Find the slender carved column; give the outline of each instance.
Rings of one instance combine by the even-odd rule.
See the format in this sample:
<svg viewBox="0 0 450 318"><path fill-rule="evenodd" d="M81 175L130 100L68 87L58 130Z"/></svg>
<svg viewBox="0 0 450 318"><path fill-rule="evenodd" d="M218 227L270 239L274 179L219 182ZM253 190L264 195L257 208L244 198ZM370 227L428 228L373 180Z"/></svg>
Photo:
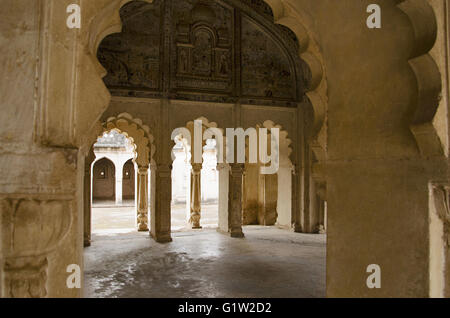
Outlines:
<svg viewBox="0 0 450 318"><path fill-rule="evenodd" d="M148 225L148 166L138 166L138 179L137 183L138 185L137 190L138 188L138 194L137 199L138 197L137 208L137 219L138 231L144 232L149 230Z"/></svg>
<svg viewBox="0 0 450 318"><path fill-rule="evenodd" d="M242 192L243 180L244 164L231 164L230 178L229 185L229 230L231 237L240 238L244 237L242 230Z"/></svg>
<svg viewBox="0 0 450 318"><path fill-rule="evenodd" d="M152 230L151 235L157 242L161 243L172 242L171 233L171 211L172 181L171 176L172 166L167 164L159 165L156 167L155 178L155 209L152 213Z"/></svg>
<svg viewBox="0 0 450 318"><path fill-rule="evenodd" d="M92 180L91 169L92 163L95 159L95 155L92 147L88 155L85 160L84 179L84 192L83 196L84 206L84 246L86 247L91 245L91 206Z"/></svg>
<svg viewBox="0 0 450 318"><path fill-rule="evenodd" d="M326 217L325 212L326 192L326 183L324 182L320 182L317 186L317 192L318 206L319 212L318 210L319 216L319 222L318 220L319 226L318 231L321 235L326 233Z"/></svg>
<svg viewBox="0 0 450 318"><path fill-rule="evenodd" d="M191 190L190 194L191 198L190 207L190 222L192 225L192 229L201 229L200 223L201 215L201 174L202 164L198 164L194 163L193 165L192 163L190 188Z"/></svg>
<svg viewBox="0 0 450 318"><path fill-rule="evenodd" d="M230 169L228 164L220 163L216 165L219 173L219 196L218 200L219 210L219 232L228 233L229 229L229 189Z"/></svg>
<svg viewBox="0 0 450 318"><path fill-rule="evenodd" d="M123 168L121 169L117 169L116 167L115 184L115 189L116 199L115 201L116 205L121 205L123 201L123 192L122 194L123 188Z"/></svg>

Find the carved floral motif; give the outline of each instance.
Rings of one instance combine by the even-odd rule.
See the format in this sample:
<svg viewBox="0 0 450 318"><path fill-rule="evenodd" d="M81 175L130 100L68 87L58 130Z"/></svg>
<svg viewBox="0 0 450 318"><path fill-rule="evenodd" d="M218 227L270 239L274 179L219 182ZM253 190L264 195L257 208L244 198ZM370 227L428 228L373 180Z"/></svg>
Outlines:
<svg viewBox="0 0 450 318"><path fill-rule="evenodd" d="M7 297L18 297L22 298L33 297L46 297L47 259L48 255L54 251L67 234L70 228L72 220L72 215L70 201L30 199L4 199L0 201L2 223L1 234L1 245L2 257L5 261L3 266L5 285L2 293Z"/></svg>

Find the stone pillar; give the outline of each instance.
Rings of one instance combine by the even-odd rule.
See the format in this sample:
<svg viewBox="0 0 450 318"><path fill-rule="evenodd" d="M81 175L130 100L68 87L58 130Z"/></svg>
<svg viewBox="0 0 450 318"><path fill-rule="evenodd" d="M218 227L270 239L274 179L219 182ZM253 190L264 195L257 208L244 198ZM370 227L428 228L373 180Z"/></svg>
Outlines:
<svg viewBox="0 0 450 318"><path fill-rule="evenodd" d="M137 206L137 223L138 231L144 232L149 230L148 225L148 166L139 166L138 168L137 193L138 191L137 199L138 197Z"/></svg>
<svg viewBox="0 0 450 318"><path fill-rule="evenodd" d="M123 186L123 166L122 164L120 170L119 167L116 167L115 176L115 194L116 196L115 201L116 205L121 205L123 200L122 196Z"/></svg>
<svg viewBox="0 0 450 318"><path fill-rule="evenodd" d="M243 182L244 164L230 164L231 167L229 185L229 232L231 237L239 238L243 238L244 234L242 231L242 190Z"/></svg>
<svg viewBox="0 0 450 318"><path fill-rule="evenodd" d="M318 185L317 181L311 178L310 183L310 188L309 213L305 214L304 233L319 233L319 224L320 204L320 200L317 193L317 189Z"/></svg>
<svg viewBox="0 0 450 318"><path fill-rule="evenodd" d="M318 231L321 235L326 233L326 184L325 182L321 182L317 184L317 189L318 211L318 225L319 223Z"/></svg>
<svg viewBox="0 0 450 318"><path fill-rule="evenodd" d="M302 233L302 215L301 211L302 207L301 200L302 200L301 191L301 171L299 165L294 165L292 171L292 220L294 231L298 233Z"/></svg>
<svg viewBox="0 0 450 318"><path fill-rule="evenodd" d="M91 175L92 167L92 163L95 159L95 155L92 147L89 155L85 158L84 181L84 190L83 194L84 212L84 246L86 247L91 245L91 217L92 213L91 209L92 197L92 173Z"/></svg>
<svg viewBox="0 0 450 318"><path fill-rule="evenodd" d="M260 174L260 213L259 213L262 220L259 224L269 226L275 225L278 217L277 209L278 189L278 174L266 175Z"/></svg>
<svg viewBox="0 0 450 318"><path fill-rule="evenodd" d="M229 229L229 209L228 211L229 206L228 201L229 203L229 184L230 168L228 164L222 163L217 164L217 168L219 176L219 195L218 199L219 219L219 232L228 233Z"/></svg>
<svg viewBox="0 0 450 318"><path fill-rule="evenodd" d="M157 242L161 243L172 242L171 233L171 199L172 181L171 176L172 166L169 164L161 164L157 166L155 173L155 208L152 212L151 217L151 235Z"/></svg>
<svg viewBox="0 0 450 318"><path fill-rule="evenodd" d="M201 215L201 176L202 164L193 163L192 166L190 180L190 222L192 226L192 229L201 229L200 223Z"/></svg>

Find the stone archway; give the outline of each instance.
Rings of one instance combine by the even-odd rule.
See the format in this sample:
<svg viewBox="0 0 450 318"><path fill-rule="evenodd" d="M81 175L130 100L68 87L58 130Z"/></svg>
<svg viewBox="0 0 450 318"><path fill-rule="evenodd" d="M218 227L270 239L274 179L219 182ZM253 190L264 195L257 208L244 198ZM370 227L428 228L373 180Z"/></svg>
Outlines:
<svg viewBox="0 0 450 318"><path fill-rule="evenodd" d="M314 84L308 94L314 112L312 135L298 140L304 149L310 146L319 162L326 162L326 167L317 165L318 173L326 176L330 214L330 227L328 276L334 278L327 287L329 296L426 296L428 291L429 265L427 261L429 231L426 227L429 201L428 182L436 179L448 183L448 158L443 157L434 133L429 134L430 123L435 114L437 75L431 61L437 51L445 51L447 40L435 42L436 18L426 0L386 1L386 10L392 18L390 27L379 30L380 38L361 27L361 3L353 1L295 1L267 0L275 14L275 20L293 29L301 44L303 59L309 63ZM19 18L35 21L42 17L42 29L35 27L33 43L29 51L38 52L39 64L27 67L35 69L35 87L24 91L30 98L6 99L22 111L20 103L35 112L27 118L34 131L29 139L9 139L30 150L25 155L17 150L12 153L2 154L2 159L11 164L6 180L18 180L14 185L2 185L2 211L6 211L7 224L32 226L33 242L41 242L42 234L35 230L48 222L46 216L31 225L23 218L8 218L18 207L10 202L20 200L33 203L20 206L27 214L36 211L64 224L67 219L81 220L81 175L78 171L89 148L86 135L94 130L99 118L109 103L110 97L102 81L103 70L96 59L96 50L101 39L120 28L119 9L127 0L83 2L84 22L81 31L66 30L59 24L61 19L54 19L54 14L65 11L63 0L36 4L36 10ZM14 262L24 256L37 260L55 251L61 263L49 267L53 290L61 290L54 281L64 281L64 274L57 269L62 263L81 263L81 247L75 243L80 225L70 226L59 226L56 232L62 233L60 243L31 246L32 253L21 253L30 247L7 230L8 240L15 240L16 251L9 250L10 244L2 244L2 259L8 270L35 269L34 265L22 266ZM367 290L364 284L364 266L381 258L388 279L382 290ZM312 163L297 154L296 174L308 181L310 176L302 177ZM309 197L309 186L306 182L297 184L302 197ZM408 26L405 19L395 7L399 3L413 24ZM384 57L370 55L370 48L384 48ZM337 15L341 13L339 5L345 5L350 16L344 20ZM22 83L30 73L12 74ZM359 241L358 249L348 250L348 242ZM415 147L411 147L411 123L420 129L413 129ZM410 113L410 105L417 111L413 119L405 119ZM440 62L441 80L449 73ZM395 266L399 264L416 264L399 271ZM308 15L318 22L314 26L306 23ZM38 290L45 289L46 280L38 281ZM39 175L34 167L47 166ZM67 291L67 295L80 295L80 291ZM336 86L324 89L327 80ZM13 294L17 296L29 294L27 290ZM386 240L392 243L389 247L393 254L386 249ZM73 80L62 86L62 78ZM346 31L346 38L334 30ZM2 294L10 295L11 285ZM360 74L362 79L356 82L355 74ZM362 65L368 71L361 75ZM417 156L419 151L430 156ZM382 196L385 192L389 194L389 200ZM61 38L66 45L58 45ZM56 213L61 209L70 213ZM385 85L387 80L396 85ZM304 158L312 155L308 150ZM40 182L34 182L38 174ZM160 172L165 175L169 168Z"/></svg>
<svg viewBox="0 0 450 318"><path fill-rule="evenodd" d="M136 156L135 161L138 169L137 174L137 200L136 204L137 208L137 225L139 231L149 231L148 218L148 213L149 191L148 187L149 183L149 169L154 154L156 150L153 144L154 138L148 126L144 125L140 119L134 119L130 114L124 113L115 117L109 118L103 125L105 130L110 130L114 129L120 132L130 139L135 145Z"/></svg>
<svg viewBox="0 0 450 318"><path fill-rule="evenodd" d="M95 162L93 166L92 194L92 200L105 200L116 201L116 191L115 187L116 169L113 162L106 158L101 158Z"/></svg>
<svg viewBox="0 0 450 318"><path fill-rule="evenodd" d="M201 173L203 165L203 150L208 139L214 139L216 142L216 150L217 158L223 157L224 148L223 129L218 128L217 123L211 122L205 117L200 117L195 120L187 122L185 127L177 129L172 133L172 140L182 142L186 153L186 157L191 166L190 183L187 201L189 208L189 223L191 223L193 229L201 229L201 194L202 190L201 185ZM219 177L219 186L226 181ZM219 190L219 202L223 201ZM201 139L201 145L195 144ZM219 158L218 162L222 161ZM220 208L219 213L220 216Z"/></svg>
<svg viewBox="0 0 450 318"><path fill-rule="evenodd" d="M137 221L137 225L138 231L149 231L148 218L149 176L148 171L154 154L156 150L154 143L154 138L150 131L149 127L143 124L141 120L133 118L130 114L123 113L115 117L111 117L102 125L103 129L103 133L99 137L103 135L104 132L108 132L114 130L128 138L134 147L135 158L133 160L137 165L138 169L137 174L137 189L136 193ZM91 189L91 165L94 160L94 156L90 155L86 160L85 179L84 187L85 187L84 224L84 246L90 246L91 229L90 225L91 221L91 192L86 189Z"/></svg>
<svg viewBox="0 0 450 318"><path fill-rule="evenodd" d="M276 161L278 168L276 174L261 174L261 166L265 166L261 163L259 156L257 163L249 163L249 153L250 149L248 144L249 140L246 140L246 159L244 176L243 197L243 224L276 225L289 228L294 224L295 213L292 203L295 197L294 188L293 164L291 160L292 150L291 145L292 141L288 137L288 133L281 125L277 125L272 121L268 120L256 125L256 131L259 140L259 128L267 129L268 145L267 152L270 153L271 161ZM271 149L271 129L278 129L279 133L277 158L275 159L275 153ZM280 183L279 180L285 180Z"/></svg>
<svg viewBox="0 0 450 318"><path fill-rule="evenodd" d="M124 165L122 170L123 180L122 192L124 201L125 200L135 200L136 191L135 186L135 172L134 163L132 159L129 159Z"/></svg>

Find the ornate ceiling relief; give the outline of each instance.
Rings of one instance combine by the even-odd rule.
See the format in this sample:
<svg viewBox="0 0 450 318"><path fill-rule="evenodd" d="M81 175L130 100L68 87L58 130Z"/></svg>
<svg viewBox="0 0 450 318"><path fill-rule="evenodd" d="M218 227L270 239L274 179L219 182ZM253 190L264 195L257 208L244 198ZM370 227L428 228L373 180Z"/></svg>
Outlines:
<svg viewBox="0 0 450 318"><path fill-rule="evenodd" d="M123 21L123 28L122 33L109 36L101 43L98 53L98 57L101 64L108 70L108 74L104 79L108 88L139 88L155 90L161 90L160 61L161 31L161 26L160 1L158 0L151 4L140 2L132 2L121 9L121 17Z"/></svg>
<svg viewBox="0 0 450 318"><path fill-rule="evenodd" d="M173 77L172 86L173 90L181 94L185 91L197 93L201 92L223 94L233 94L233 86L232 60L233 52L233 9L228 8L211 1L181 1L173 8L173 24L175 36L172 50L177 52L173 55L172 65L176 65L176 72ZM172 97L177 98L178 93Z"/></svg>
<svg viewBox="0 0 450 318"><path fill-rule="evenodd" d="M296 99L296 88L295 71L291 65L289 58L275 42L272 38L266 36L263 29L257 25L245 16L242 20L242 92L244 96L294 100Z"/></svg>
<svg viewBox="0 0 450 318"><path fill-rule="evenodd" d="M297 101L302 100L306 78L308 73L298 57L298 42L289 30L273 23L273 17L270 8L261 0L238 1L234 0L155 0L152 4L136 1L130 3L122 8L121 15L124 27L121 33L111 35L104 40L100 46L98 54L100 61L109 72L104 81L114 95L144 97L166 97L174 99L221 102L237 102L296 107Z"/></svg>

